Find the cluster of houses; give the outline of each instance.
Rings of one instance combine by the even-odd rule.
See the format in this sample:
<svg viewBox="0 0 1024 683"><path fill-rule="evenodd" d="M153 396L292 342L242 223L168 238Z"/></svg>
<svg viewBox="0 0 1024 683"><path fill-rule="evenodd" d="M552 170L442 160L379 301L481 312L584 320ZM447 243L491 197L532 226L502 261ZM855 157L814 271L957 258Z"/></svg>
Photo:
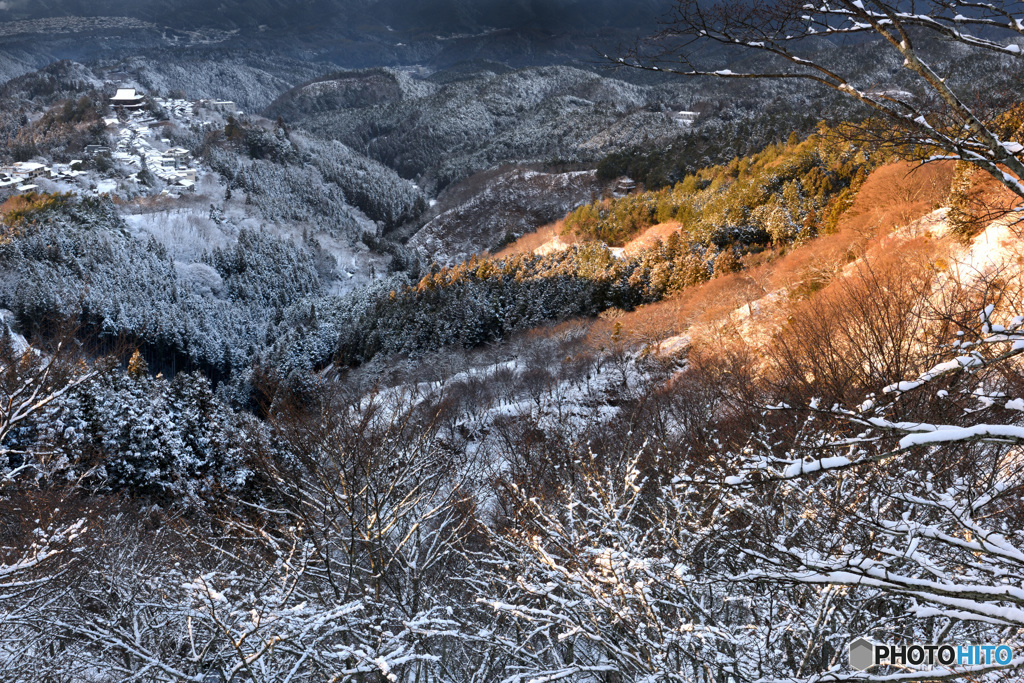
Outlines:
<svg viewBox="0 0 1024 683"><path fill-rule="evenodd" d="M181 148L157 149L149 139L151 132L146 120L133 117L128 124L119 131L117 145L112 154L113 159L121 162L128 166L138 168L140 173L144 168L169 185L176 185L189 190L194 188L197 177L197 169L191 167L191 157L189 151ZM138 171L133 177L137 179Z"/></svg>
<svg viewBox="0 0 1024 683"><path fill-rule="evenodd" d="M197 178L197 170L193 165L189 151L178 147L162 148L170 142L165 138L159 137L159 131L171 123L159 121L147 111L143 111L144 98L133 89L120 89L110 103L124 114L125 124L118 119L111 120L118 127L116 148L111 152L107 148L86 149L93 154L111 153L113 159L139 170L130 177L138 183L138 174L145 169L170 186L190 191L195 189ZM154 100L172 116L188 123L196 113L192 103L183 100Z"/></svg>
<svg viewBox="0 0 1024 683"><path fill-rule="evenodd" d="M178 99L170 99L154 98L154 101L168 113L172 118L182 122L188 126L196 122L196 107L194 103L186 100Z"/></svg>
<svg viewBox="0 0 1024 683"><path fill-rule="evenodd" d="M33 182L40 179L55 180L72 180L86 173L81 170L82 160L74 160L67 164L56 164L52 166L37 162L20 162L5 166L0 166L0 190L6 190L12 188L21 193L30 192L40 188Z"/></svg>
<svg viewBox="0 0 1024 683"><path fill-rule="evenodd" d="M170 98L151 98L156 107L147 106L147 97L132 88L119 88L109 102L115 114L104 120L114 140L113 144L89 145L85 150L86 157L109 156L114 160L137 170L128 177L129 181L141 182L140 176L145 170L169 186L162 192L174 195L182 191L194 191L198 174L197 165L188 150L173 146L164 130L177 124L188 126L216 126L218 117L202 116L200 110L227 115L240 113L234 102L215 100L190 101ZM37 180L72 181L88 173L82 170L82 161L76 160L68 164L47 164L34 161L0 166L0 189L25 193L38 190ZM116 179L103 179L92 193L107 191L103 187L116 187ZM166 111L170 120L162 121L153 115L152 109Z"/></svg>

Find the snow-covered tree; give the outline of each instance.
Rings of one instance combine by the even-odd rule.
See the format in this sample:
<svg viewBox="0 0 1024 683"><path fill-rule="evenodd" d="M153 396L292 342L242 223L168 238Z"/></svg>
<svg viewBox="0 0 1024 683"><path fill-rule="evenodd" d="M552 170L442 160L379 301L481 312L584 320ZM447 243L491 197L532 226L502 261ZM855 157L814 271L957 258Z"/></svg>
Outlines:
<svg viewBox="0 0 1024 683"><path fill-rule="evenodd" d="M1024 316L1000 325L992 322L993 304L983 311L980 334L973 341L964 336L945 349L945 358L913 380L895 383L854 409L811 405L800 445L782 456L752 449L742 472L728 481L741 492L732 498L735 509L760 528L762 542L737 550L753 564L730 578L738 582L766 582L840 592L846 604L862 604L878 618L838 623L843 638L872 634L883 642L977 642L1010 645L1020 651L1024 614L1019 586L1024 570L1022 499L1024 472L1018 458L1023 439L1018 362L1024 350ZM1009 669L991 664L871 675L841 673L842 656L834 656L820 680L934 680L991 675L1014 681L1024 660L1015 659ZM759 487L777 488L781 507L800 517L787 524L770 521L757 495L747 495Z"/></svg>
<svg viewBox="0 0 1024 683"><path fill-rule="evenodd" d="M41 464L27 445L31 442L31 434L38 425L38 419L67 394L94 377L96 372L67 351L74 344L70 336L57 343L49 356L29 346L22 337L15 335L5 319L0 316L0 485L11 482L23 473L38 474Z"/></svg>
<svg viewBox="0 0 1024 683"><path fill-rule="evenodd" d="M40 518L16 522L15 518L9 518L6 525L28 533L10 535L0 554L0 675L11 681L46 680L51 671L62 669L70 674L72 670L62 658L46 662L26 643L33 643L32 634L46 630L45 607L68 588L60 578L75 557L69 548L87 531L86 519L59 520L47 523ZM18 499L18 491L49 474L52 454L38 450L33 441L41 418L54 412L54 407L70 392L93 378L94 372L68 351L71 342L67 338L45 354L27 345L24 339L12 332L6 320L0 317L0 502L11 516L26 514L23 509L11 510L10 501Z"/></svg>
<svg viewBox="0 0 1024 683"><path fill-rule="evenodd" d="M861 673L848 668L846 645L863 635L885 643L979 643L1023 648L1024 474L1019 455L1024 436L1019 362L1024 354L1024 315L997 325L988 306L974 339L962 332L931 368L914 380L895 383L855 408L770 406L736 449L725 442L662 478L633 458L609 467L593 455L576 458L551 495L517 494L518 512L511 532L499 538L482 602L509 620L496 632L495 643L516 658L505 680L580 679L675 681L855 681L1018 680L1024 657L1009 663L883 668Z"/></svg>

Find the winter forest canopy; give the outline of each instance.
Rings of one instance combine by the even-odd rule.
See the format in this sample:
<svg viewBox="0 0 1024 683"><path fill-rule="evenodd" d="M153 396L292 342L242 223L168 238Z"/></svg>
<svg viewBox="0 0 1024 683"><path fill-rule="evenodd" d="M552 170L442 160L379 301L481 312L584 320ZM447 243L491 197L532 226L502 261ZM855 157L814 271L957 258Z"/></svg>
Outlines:
<svg viewBox="0 0 1024 683"><path fill-rule="evenodd" d="M0 3L0 674L14 683L329 683L762 683L1020 681L1024 674L1024 239L1019 216L1024 196L1024 3L947 1L516 3L289 2L33 4ZM864 662L848 649L860 637L888 647L998 645L1006 660Z"/></svg>

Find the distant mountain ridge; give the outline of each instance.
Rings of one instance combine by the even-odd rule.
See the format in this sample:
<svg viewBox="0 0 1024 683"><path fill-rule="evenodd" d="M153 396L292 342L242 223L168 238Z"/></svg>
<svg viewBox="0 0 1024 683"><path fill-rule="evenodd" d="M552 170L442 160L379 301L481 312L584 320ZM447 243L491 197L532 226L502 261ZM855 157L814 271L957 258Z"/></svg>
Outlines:
<svg viewBox="0 0 1024 683"><path fill-rule="evenodd" d="M633 0L626 2L611 0L230 0L214 3L201 0L8 0L0 4L0 21L68 16L120 16L131 17L176 28L199 28L286 30L312 25L321 26L361 22L373 27L388 26L397 31L439 31L449 34L492 28L532 28L560 30L614 26L650 26L669 6L668 0Z"/></svg>
<svg viewBox="0 0 1024 683"><path fill-rule="evenodd" d="M161 52L200 51L207 55L227 51L251 51L310 62L324 62L347 68L418 65L438 70L468 60L495 60L516 67L593 61L595 50L612 50L654 30L672 0L362 0L147 0L0 0L0 52L12 55L29 51L35 69L56 60L69 59L83 63L147 56L162 60Z"/></svg>

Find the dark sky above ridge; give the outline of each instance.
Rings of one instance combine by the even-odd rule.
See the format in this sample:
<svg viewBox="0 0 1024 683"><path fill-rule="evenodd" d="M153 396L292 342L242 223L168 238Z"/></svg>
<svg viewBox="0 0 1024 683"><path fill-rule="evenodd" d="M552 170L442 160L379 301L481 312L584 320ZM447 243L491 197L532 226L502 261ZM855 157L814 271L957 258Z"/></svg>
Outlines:
<svg viewBox="0 0 1024 683"><path fill-rule="evenodd" d="M671 5L671 0L0 0L0 21L73 16L128 16L174 27L206 27L232 28L289 26L304 22L363 22L376 25L385 24L399 30L427 30L452 33L488 27L550 30L583 29L607 26L619 28L651 24Z"/></svg>

